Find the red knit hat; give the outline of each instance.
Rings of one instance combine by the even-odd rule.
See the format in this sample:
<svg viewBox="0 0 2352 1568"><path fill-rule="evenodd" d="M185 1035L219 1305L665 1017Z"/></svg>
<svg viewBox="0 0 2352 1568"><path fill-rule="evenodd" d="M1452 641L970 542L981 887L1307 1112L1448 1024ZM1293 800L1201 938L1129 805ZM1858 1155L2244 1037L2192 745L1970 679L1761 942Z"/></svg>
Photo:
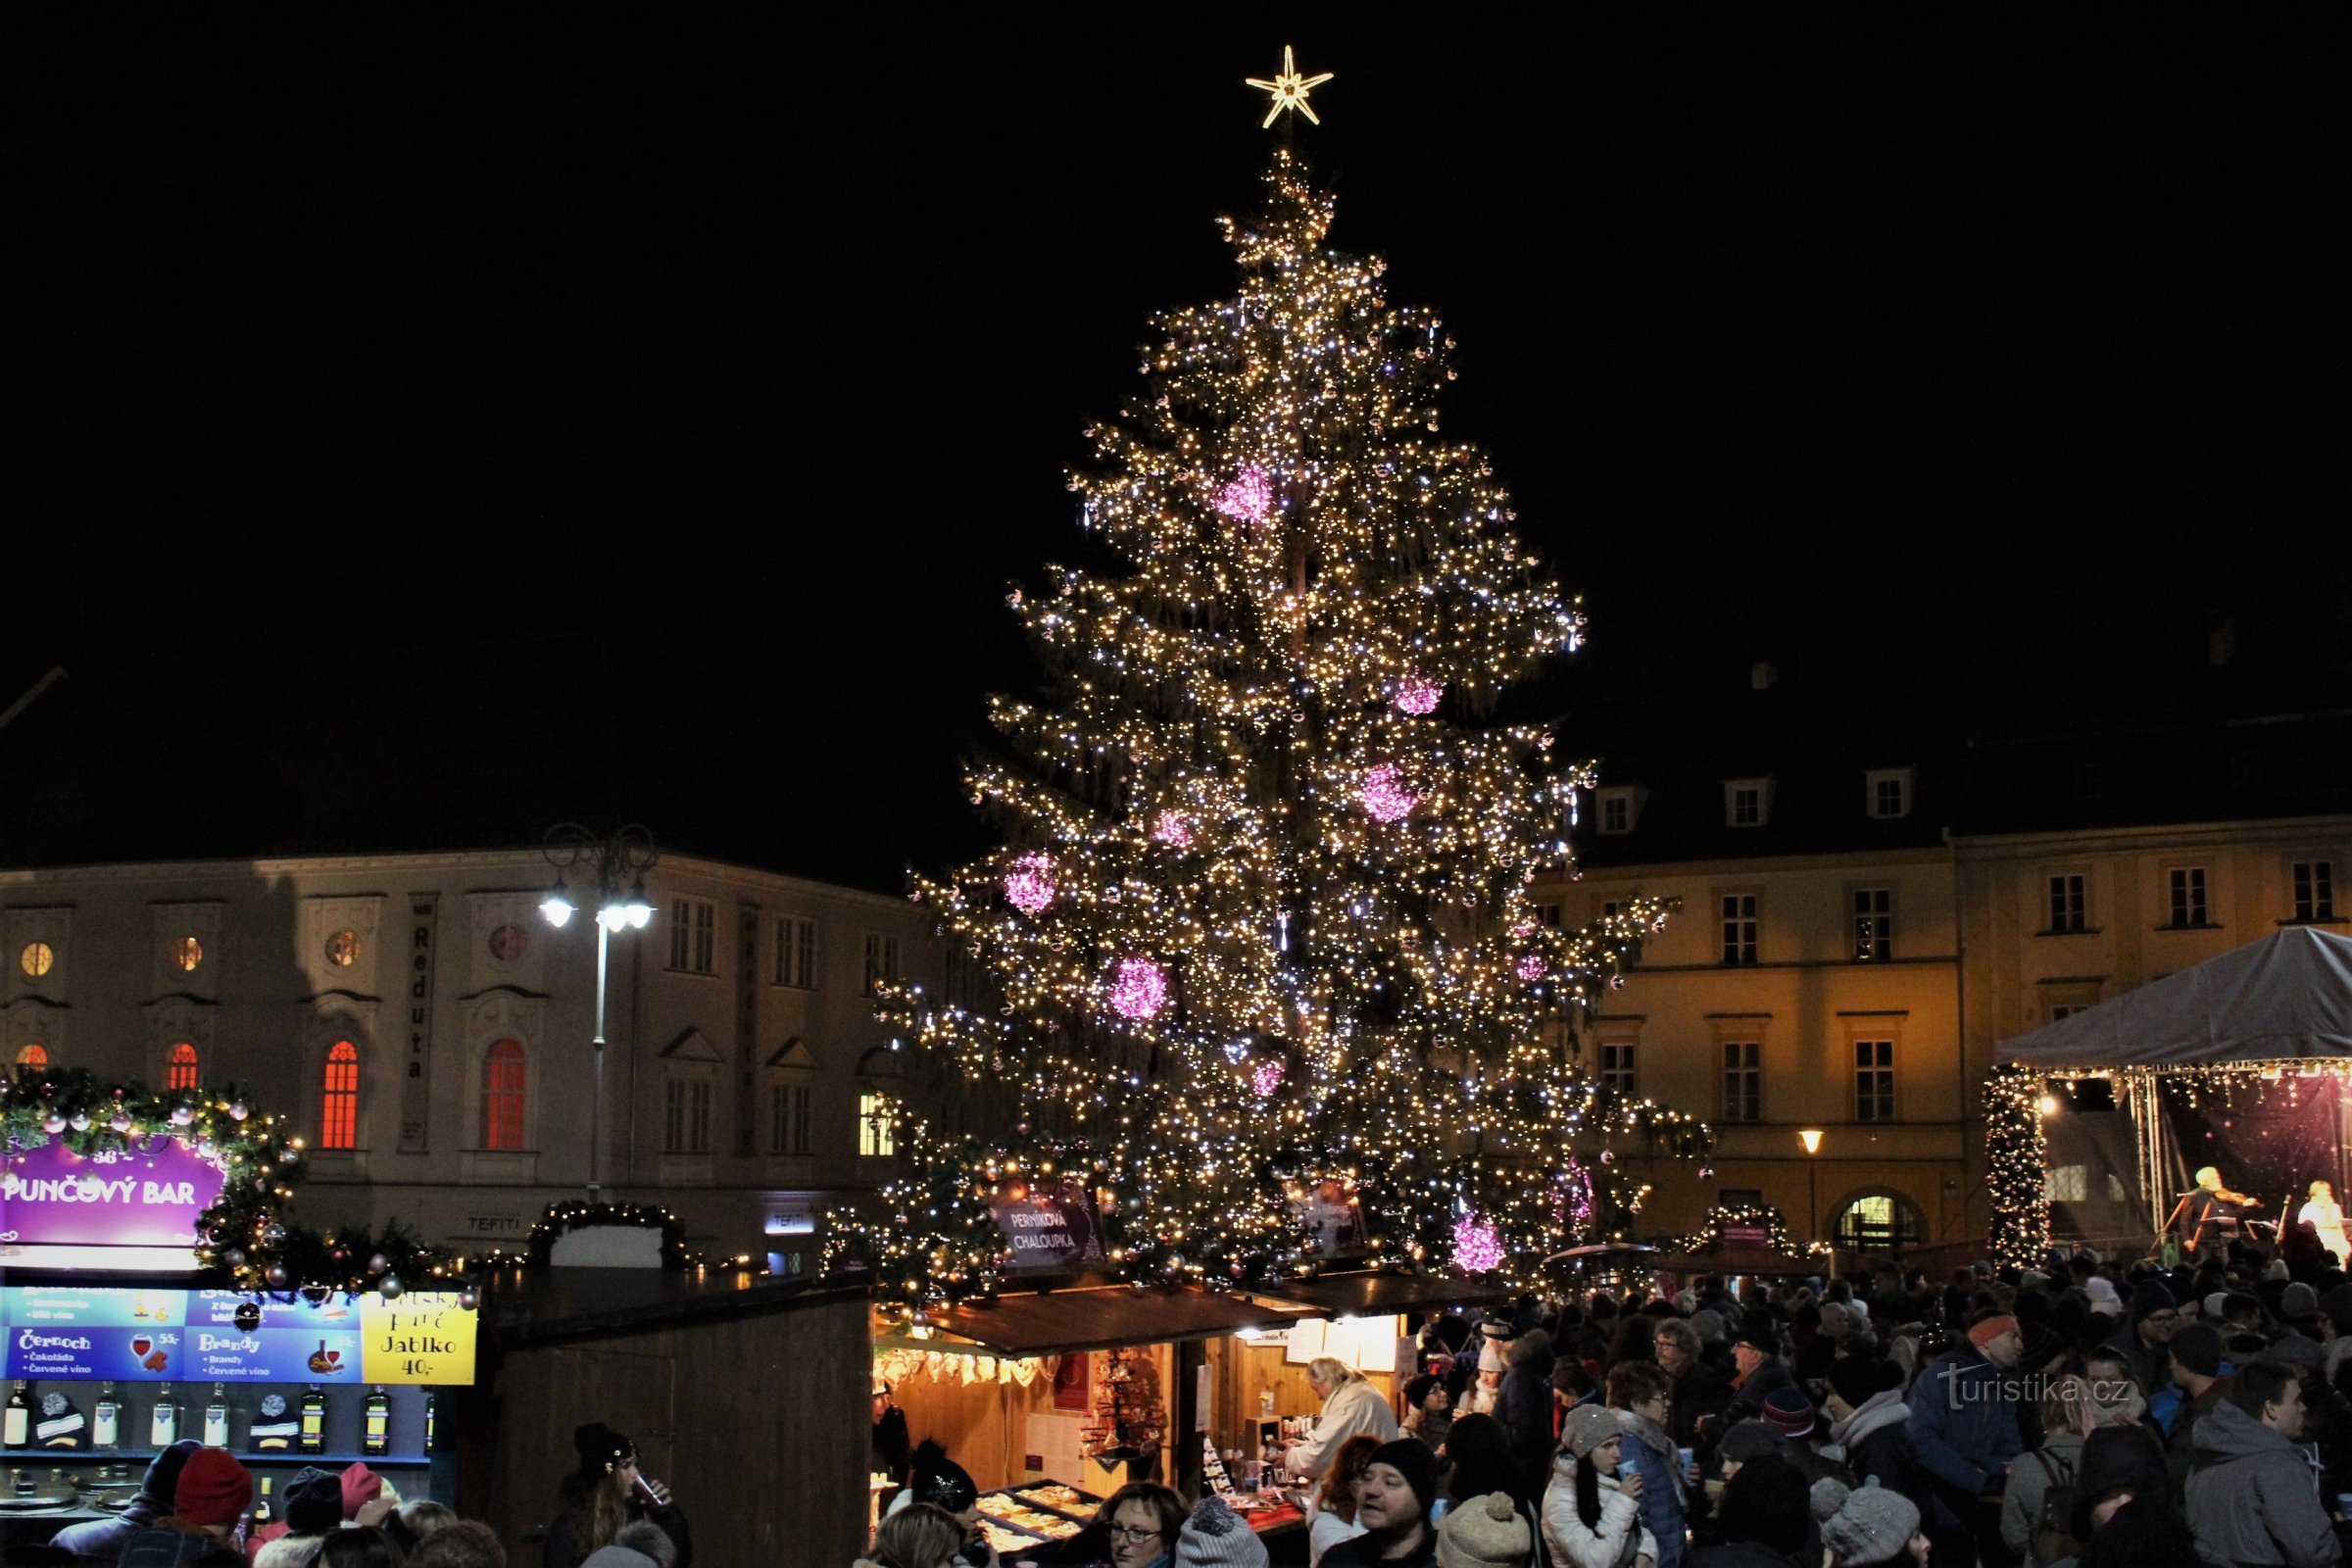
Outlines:
<svg viewBox="0 0 2352 1568"><path fill-rule="evenodd" d="M231 1525L242 1514L253 1496L253 1479L245 1467L225 1449L205 1447L190 1455L176 1482L172 1511L178 1518L200 1525Z"/></svg>
<svg viewBox="0 0 2352 1568"><path fill-rule="evenodd" d="M340 1481L343 1514L346 1519L356 1519L361 1509L381 1496L384 1486L382 1478L361 1461L352 1464L341 1473Z"/></svg>

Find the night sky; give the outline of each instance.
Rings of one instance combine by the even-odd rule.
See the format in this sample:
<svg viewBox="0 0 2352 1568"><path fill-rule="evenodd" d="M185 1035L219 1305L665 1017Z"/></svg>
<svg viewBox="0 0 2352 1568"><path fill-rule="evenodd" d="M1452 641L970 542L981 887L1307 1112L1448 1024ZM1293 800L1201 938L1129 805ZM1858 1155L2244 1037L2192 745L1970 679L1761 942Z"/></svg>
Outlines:
<svg viewBox="0 0 2352 1568"><path fill-rule="evenodd" d="M2342 33L2193 26L2122 13L2070 32L1975 20L1936 30L1850 9L1792 25L1481 27L1450 7L974 8L953 23L800 8L737 29L694 14L499 9L503 21L162 31L151 18L8 43L5 521L0 532L0 709L55 663L71 674L0 736L0 862L528 843L555 819L645 820L664 843L878 887L984 842L954 777L991 691L1028 679L1004 590L1084 551L1061 472L1128 392L1151 313L1233 287L1212 218L1255 205L1263 97L1243 86L1295 43L1302 70L1336 72L1300 143L1341 197L1335 243L1388 257L1394 298L1439 306L1461 346L1447 429L1492 451L1530 536L1589 604L1594 646L1557 688L1563 712L1610 696L1666 714L1768 657L1793 670L1868 670L1951 701L2124 633L2195 643L2214 614L2348 642L2347 116Z"/></svg>

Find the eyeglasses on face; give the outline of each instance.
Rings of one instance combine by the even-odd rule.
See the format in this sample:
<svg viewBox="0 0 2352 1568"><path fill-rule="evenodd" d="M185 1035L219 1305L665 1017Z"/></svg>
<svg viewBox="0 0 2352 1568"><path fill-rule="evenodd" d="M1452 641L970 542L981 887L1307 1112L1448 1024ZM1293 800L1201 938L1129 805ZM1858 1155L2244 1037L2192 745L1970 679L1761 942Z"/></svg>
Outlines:
<svg viewBox="0 0 2352 1568"><path fill-rule="evenodd" d="M1162 1533L1155 1527L1139 1527L1114 1524L1109 1527L1109 1533L1113 1538L1133 1542L1139 1542L1155 1539Z"/></svg>

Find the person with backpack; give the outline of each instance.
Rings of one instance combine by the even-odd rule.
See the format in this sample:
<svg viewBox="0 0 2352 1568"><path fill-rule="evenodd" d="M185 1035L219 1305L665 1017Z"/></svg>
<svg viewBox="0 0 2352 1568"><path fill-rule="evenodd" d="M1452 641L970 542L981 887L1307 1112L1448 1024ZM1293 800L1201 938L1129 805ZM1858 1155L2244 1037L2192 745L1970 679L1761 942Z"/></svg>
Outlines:
<svg viewBox="0 0 2352 1568"><path fill-rule="evenodd" d="M2002 1543L2031 1568L2049 1568L2078 1554L2082 1543L2072 1534L2071 1513L2090 1423L2087 1380L2071 1374L2052 1382L2039 1401L2044 1442L2019 1461L2009 1473L2000 1507L1999 1530Z"/></svg>

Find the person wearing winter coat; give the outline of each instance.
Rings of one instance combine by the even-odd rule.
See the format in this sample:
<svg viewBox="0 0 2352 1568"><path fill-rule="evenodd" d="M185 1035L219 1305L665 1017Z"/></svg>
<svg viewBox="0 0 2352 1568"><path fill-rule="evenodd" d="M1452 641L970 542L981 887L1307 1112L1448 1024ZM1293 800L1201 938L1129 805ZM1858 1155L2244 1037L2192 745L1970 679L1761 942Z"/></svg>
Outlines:
<svg viewBox="0 0 2352 1568"><path fill-rule="evenodd" d="M856 1560L852 1568L938 1568L954 1560L964 1539L964 1529L952 1514L934 1504L916 1503L882 1520L866 1555Z"/></svg>
<svg viewBox="0 0 2352 1568"><path fill-rule="evenodd" d="M1505 1351L1506 1370L1499 1389L1494 1414L1510 1439L1512 1457L1525 1481L1519 1494L1529 1494L1544 1483L1556 1445L1552 1376L1556 1359L1548 1333L1533 1328L1510 1342Z"/></svg>
<svg viewBox="0 0 2352 1568"><path fill-rule="evenodd" d="M1978 1558L1972 1526L1977 1500L2023 1451L2010 1377L2022 1351L2022 1335L2014 1317L1993 1310L1977 1313L1965 1341L1923 1372L1910 1396L1907 1429L1918 1461L1933 1483L1926 1533L1936 1550L1935 1568L1973 1568Z"/></svg>
<svg viewBox="0 0 2352 1568"><path fill-rule="evenodd" d="M1891 1363L1859 1354L1836 1361L1829 1371L1825 1406L1831 1422L1823 1457L1839 1460L1857 1488L1873 1481L1908 1499L1925 1514L1931 1494L1931 1484L1916 1455L1907 1430L1911 1412L1903 1396L1901 1373Z"/></svg>
<svg viewBox="0 0 2352 1568"><path fill-rule="evenodd" d="M1355 1491L1372 1454L1382 1446L1372 1434L1358 1434L1340 1446L1316 1492L1309 1517L1309 1568L1317 1568L1329 1549L1341 1542L1364 1533L1364 1527L1356 1521Z"/></svg>
<svg viewBox="0 0 2352 1568"><path fill-rule="evenodd" d="M1877 1565L1901 1563L1904 1568L1927 1568L1929 1544L1920 1529L1921 1512L1910 1499L1881 1486L1863 1486L1848 1491L1837 1510L1819 1526L1831 1568L1873 1568Z"/></svg>
<svg viewBox="0 0 2352 1568"><path fill-rule="evenodd" d="M1385 1445L1399 1436L1397 1424L1388 1400L1381 1392L1335 1357L1315 1357L1309 1364L1306 1378L1323 1402L1313 1435L1289 1446L1285 1463L1295 1475L1320 1479L1342 1443L1360 1433L1370 1433Z"/></svg>
<svg viewBox="0 0 2352 1568"><path fill-rule="evenodd" d="M1726 1484L1717 1513L1722 1542L1693 1550L1688 1560L1689 1568L1819 1568L1823 1561L1804 1475L1775 1452L1745 1460Z"/></svg>
<svg viewBox="0 0 2352 1568"><path fill-rule="evenodd" d="M1653 1353L1657 1363L1672 1379L1670 1430L1678 1446L1698 1446L1701 1421L1720 1416L1731 1396L1729 1385L1703 1360L1701 1336L1690 1321L1668 1318L1657 1323L1653 1331Z"/></svg>
<svg viewBox="0 0 2352 1568"><path fill-rule="evenodd" d="M2210 1323L2194 1321L2180 1325L2168 1342L2171 1380L2181 1396L2174 1409L2164 1445L2168 1469L2176 1495L2181 1495L2195 1457L2194 1433L2201 1420L2223 1401L2228 1382L2224 1375L2224 1343L2221 1333Z"/></svg>
<svg viewBox="0 0 2352 1568"><path fill-rule="evenodd" d="M1440 1526L1437 1547L1437 1568L1526 1568L1532 1558L1534 1537L1528 1520L1509 1494L1497 1492L1472 1498L1460 1506L1449 1509Z"/></svg>
<svg viewBox="0 0 2352 1568"><path fill-rule="evenodd" d="M2052 1488L2071 1487L2081 1474L2085 1444L2103 1409L2090 1398L2091 1377L2071 1374L2052 1384L2043 1396L2041 1413L2044 1441L2012 1468L2003 1494L1998 1529L2004 1544L2032 1568L2053 1568L2038 1548L2044 1503ZM2111 1357L2100 1364L2108 1369L2107 1376L2124 1384L2139 1411L2145 1408L2127 1370Z"/></svg>
<svg viewBox="0 0 2352 1568"><path fill-rule="evenodd" d="M1630 1361L1611 1369L1606 1396L1623 1428L1620 1439L1621 1471L1630 1466L1642 1482L1639 1499L1642 1524L1657 1544L1656 1568L1680 1568L1686 1553L1685 1476L1669 1427L1671 1379L1653 1362Z"/></svg>
<svg viewBox="0 0 2352 1568"><path fill-rule="evenodd" d="M2195 1463L2186 1485L2185 1515L2200 1557L2219 1568L2282 1565L2286 1568L2330 1568L2342 1557L2342 1546L2319 1498L2309 1454L2301 1446L2304 1408L2295 1369L2285 1362L2263 1357L2240 1368L2227 1386L2225 1399L2197 1422Z"/></svg>
<svg viewBox="0 0 2352 1568"><path fill-rule="evenodd" d="M1738 1371L1733 1381L1734 1392L1721 1418L1725 1427L1743 1419L1761 1416L1766 1400L1775 1393L1798 1387L1791 1372L1779 1356L1777 1334L1767 1322L1751 1323L1732 1335L1731 1348Z"/></svg>
<svg viewBox="0 0 2352 1568"><path fill-rule="evenodd" d="M2152 1399L2171 1385L2168 1342L2182 1321L2173 1290L2157 1279L2148 1279L2137 1285L2131 1298L2126 1323L2109 1345L2126 1358L2142 1390Z"/></svg>
<svg viewBox="0 0 2352 1568"><path fill-rule="evenodd" d="M1644 1483L1638 1469L1622 1463L1622 1424L1616 1413L1594 1403L1573 1409L1543 1505L1543 1535L1554 1568L1655 1568L1659 1545L1640 1518Z"/></svg>
<svg viewBox="0 0 2352 1568"><path fill-rule="evenodd" d="M1357 1521L1365 1526L1365 1534L1339 1543L1324 1555L1321 1568L1436 1568L1439 1548L1438 1529L1432 1518L1437 1487L1438 1458L1427 1446L1408 1438L1388 1442L1371 1455L1357 1493Z"/></svg>

